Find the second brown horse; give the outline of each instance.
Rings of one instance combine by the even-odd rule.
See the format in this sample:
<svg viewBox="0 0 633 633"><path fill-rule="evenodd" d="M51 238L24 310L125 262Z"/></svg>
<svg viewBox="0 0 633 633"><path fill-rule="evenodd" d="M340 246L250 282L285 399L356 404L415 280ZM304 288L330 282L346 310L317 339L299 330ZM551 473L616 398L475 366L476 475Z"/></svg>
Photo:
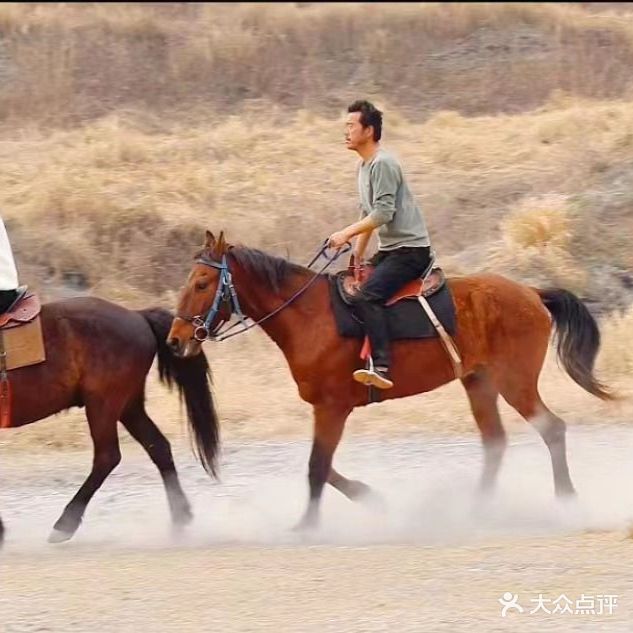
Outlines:
<svg viewBox="0 0 633 633"><path fill-rule="evenodd" d="M186 360L176 357L165 343L173 315L160 308L134 311L98 298L80 297L42 305L41 318L47 362L11 370L13 397L12 428L30 424L72 407L85 407L88 424L94 447L93 464L88 477L55 524L50 540L56 542L70 539L80 524L89 501L121 459L118 436L118 420L141 445L157 467L163 480L173 521L178 526L192 519L190 505L180 485L169 442L150 418L145 408L145 380L157 355L160 380L170 386L175 384L186 406L187 416L200 460L207 471L214 474L219 443L218 422L209 382L209 369L205 354ZM4 535L4 527L0 519L0 546Z"/></svg>

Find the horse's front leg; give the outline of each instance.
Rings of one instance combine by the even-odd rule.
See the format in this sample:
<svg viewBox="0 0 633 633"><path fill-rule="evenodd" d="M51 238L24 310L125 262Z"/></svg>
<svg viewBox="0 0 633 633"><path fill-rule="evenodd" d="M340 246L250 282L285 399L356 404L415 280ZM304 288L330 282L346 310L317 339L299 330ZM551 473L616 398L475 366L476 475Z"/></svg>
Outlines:
<svg viewBox="0 0 633 633"><path fill-rule="evenodd" d="M112 402L108 403L104 397L89 396L86 401L86 412L94 448L93 465L90 473L84 483L66 507L54 526L53 530L48 540L52 543L58 543L70 540L80 525L87 506L95 493L101 486L107 477L116 467L120 462L121 456L117 431L117 422L120 415L120 403Z"/></svg>
<svg viewBox="0 0 633 633"><path fill-rule="evenodd" d="M314 431L313 444L309 462L309 473L308 477L310 494L307 510L295 529L313 528L317 526L319 521L319 511L320 501L324 485L330 479L332 471L331 466L334 453L342 436L346 420L352 410L348 408L341 409L340 405L314 405ZM336 483L341 483L340 478Z"/></svg>

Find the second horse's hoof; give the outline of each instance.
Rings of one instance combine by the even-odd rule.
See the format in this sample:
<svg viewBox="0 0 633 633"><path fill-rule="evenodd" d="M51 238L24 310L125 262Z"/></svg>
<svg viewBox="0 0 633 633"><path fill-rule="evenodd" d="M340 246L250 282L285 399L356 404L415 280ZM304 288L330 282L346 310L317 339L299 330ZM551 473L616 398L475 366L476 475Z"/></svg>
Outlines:
<svg viewBox="0 0 633 633"><path fill-rule="evenodd" d="M48 542L54 544L65 542L71 539L74 533L70 532L66 532L55 529L54 528L48 538Z"/></svg>

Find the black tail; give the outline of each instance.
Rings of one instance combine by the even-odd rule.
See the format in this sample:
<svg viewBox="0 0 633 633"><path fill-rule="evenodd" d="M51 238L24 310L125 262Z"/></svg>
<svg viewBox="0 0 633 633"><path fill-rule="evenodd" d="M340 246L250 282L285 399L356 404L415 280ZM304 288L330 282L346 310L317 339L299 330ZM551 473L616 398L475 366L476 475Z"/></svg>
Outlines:
<svg viewBox="0 0 633 633"><path fill-rule="evenodd" d="M600 333L596 321L583 303L572 293L563 289L535 289L554 320L558 339L558 356L564 367L572 379L587 391L603 400L611 400L616 398L607 388L599 382L593 374L595 360L600 346Z"/></svg>
<svg viewBox="0 0 633 633"><path fill-rule="evenodd" d="M211 374L207 359L203 352L194 357L182 358L175 356L165 342L174 316L166 310L158 308L139 311L149 324L156 338L157 343L158 369L161 382L170 387L175 383L178 388L180 399L185 401L189 426L195 440L195 452L206 471L217 477L217 456L220 444L218 416L214 405L211 387Z"/></svg>

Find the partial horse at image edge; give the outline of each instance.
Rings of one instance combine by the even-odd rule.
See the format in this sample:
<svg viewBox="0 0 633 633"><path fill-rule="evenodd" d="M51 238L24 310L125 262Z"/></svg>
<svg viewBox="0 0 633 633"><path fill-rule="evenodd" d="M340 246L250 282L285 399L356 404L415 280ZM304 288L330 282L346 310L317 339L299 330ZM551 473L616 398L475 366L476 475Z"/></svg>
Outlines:
<svg viewBox="0 0 633 633"><path fill-rule="evenodd" d="M92 469L88 477L55 524L49 540L56 542L70 539L79 526L89 501L121 459L117 427L119 420L133 438L141 444L160 472L174 526L184 525L192 519L191 506L180 485L169 442L145 410L145 384L148 372L157 356L159 380L171 389L174 385L185 406L194 449L204 468L213 476L217 470L216 462L220 444L218 419L211 390L209 365L204 354L190 359L179 359L165 343L173 316L169 311L159 308L132 310L98 298L80 297L42 305L41 314L42 329L46 348L46 362L10 371L13 394L13 427L20 427L43 419L72 407L85 407L94 449ZM4 526L0 518L0 545L4 536ZM65 424L61 417L55 423Z"/></svg>

